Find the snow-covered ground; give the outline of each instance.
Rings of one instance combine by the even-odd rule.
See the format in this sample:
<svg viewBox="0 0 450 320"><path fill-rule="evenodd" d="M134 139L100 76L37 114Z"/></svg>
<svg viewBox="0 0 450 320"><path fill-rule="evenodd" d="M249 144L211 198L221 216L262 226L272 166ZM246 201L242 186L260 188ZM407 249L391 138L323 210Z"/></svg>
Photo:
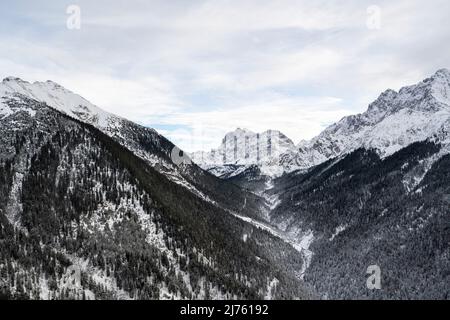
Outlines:
<svg viewBox="0 0 450 320"><path fill-rule="evenodd" d="M337 235L338 236L341 233L346 230L348 226L346 225L341 225L337 227L332 235L329 239L329 241L333 241Z"/></svg>
<svg viewBox="0 0 450 320"><path fill-rule="evenodd" d="M275 136L282 136L270 144L271 148L277 151L275 155L261 159L259 152L267 149L267 135L278 131L270 130L263 135L257 135L247 130L239 129L226 135L221 146L216 150L209 152L198 152L193 154L194 161L203 166L220 166L226 164L258 165L262 173L272 177L276 177L284 173L300 169L307 169L333 158L346 154L360 148L375 149L382 158L389 156L412 143L426 140L435 137L442 142L442 132L449 132L450 120L450 70L443 69L437 71L433 76L414 85L401 88L398 92L391 90L386 90L374 102L370 104L366 112L346 117L330 126L317 136L308 141L302 141L295 146L291 145L291 141L278 132ZM248 145L253 146L248 150Z"/></svg>
<svg viewBox="0 0 450 320"><path fill-rule="evenodd" d="M276 290L278 283L279 285L279 280L275 278L274 278L268 283L267 292L267 293L265 297L266 300L272 300L274 297L274 293Z"/></svg>
<svg viewBox="0 0 450 320"><path fill-rule="evenodd" d="M274 236L282 240L286 243L290 245L296 250L301 253L304 259L301 270L299 270L298 275L299 279L303 279L305 273L310 264L312 257L313 253L308 249L314 240L314 236L312 231L302 232L301 230L291 231L283 231L272 225L266 222L259 221L248 217L242 216L232 212L229 212L236 217L260 229L268 232ZM247 240L248 236L246 233L245 237L245 241Z"/></svg>

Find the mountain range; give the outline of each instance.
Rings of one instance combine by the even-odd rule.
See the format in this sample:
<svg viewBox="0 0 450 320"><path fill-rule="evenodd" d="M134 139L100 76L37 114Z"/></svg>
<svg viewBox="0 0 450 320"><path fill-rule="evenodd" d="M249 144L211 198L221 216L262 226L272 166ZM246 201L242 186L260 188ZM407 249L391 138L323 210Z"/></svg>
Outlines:
<svg viewBox="0 0 450 320"><path fill-rule="evenodd" d="M366 112L346 117L325 129L321 134L308 141L303 141L295 145L285 135L278 131L270 130L260 134L256 134L250 131L239 129L226 135L220 147L209 152L196 152L191 155L195 162L204 168L219 176L234 174L229 172L229 166L238 166L243 170L245 166L257 165L266 174L270 176L279 176L284 173L302 169L306 169L360 148L375 149L381 157L389 156L412 143L432 138L446 143L450 142L448 132L450 125L450 71L446 69L440 69L433 76L415 85L402 88L398 92L391 90L384 91L374 102L370 104ZM266 149L273 150L267 153Z"/></svg>
<svg viewBox="0 0 450 320"><path fill-rule="evenodd" d="M155 131L102 111L81 97L50 81L31 83L10 76L0 84L0 291L3 297L21 299L196 299L218 298L227 299L304 298L312 295L295 276L295 270L301 268L301 254L281 238L247 221L257 216L265 205L264 199L243 190L234 184L217 178L193 164L175 163L172 156L175 146Z"/></svg>
<svg viewBox="0 0 450 320"><path fill-rule="evenodd" d="M106 112L74 93L51 81L30 83L14 77L5 78L0 85L0 297L16 299L306 299L314 298L347 299L450 299L450 146L450 71L443 69L419 83L396 91L387 90L361 114L347 117L332 125L315 138L295 144L281 132L272 130L258 134L241 128L226 135L218 149L207 152L194 152L188 157L171 142L153 130ZM381 288L373 290L366 286L367 271L372 265L381 269Z"/></svg>

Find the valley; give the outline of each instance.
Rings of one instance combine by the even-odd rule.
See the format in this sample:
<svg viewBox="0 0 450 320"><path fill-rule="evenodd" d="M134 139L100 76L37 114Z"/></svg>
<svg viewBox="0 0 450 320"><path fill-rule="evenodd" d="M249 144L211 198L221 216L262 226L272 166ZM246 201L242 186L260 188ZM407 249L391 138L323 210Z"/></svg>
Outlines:
<svg viewBox="0 0 450 320"><path fill-rule="evenodd" d="M240 128L227 134L218 149L190 154L194 162L173 160L175 145L156 131L103 111L80 96L51 81L30 83L14 77L3 79L0 89L0 296L12 299L197 299L449 299L450 233L448 199L450 192L450 71L440 69L431 77L415 85L385 92L361 114L347 117L325 129L319 136L296 145L281 132L274 130L258 133ZM366 286L366 269L375 265L382 271L381 288L372 290ZM78 275L76 281L72 278L74 269Z"/></svg>

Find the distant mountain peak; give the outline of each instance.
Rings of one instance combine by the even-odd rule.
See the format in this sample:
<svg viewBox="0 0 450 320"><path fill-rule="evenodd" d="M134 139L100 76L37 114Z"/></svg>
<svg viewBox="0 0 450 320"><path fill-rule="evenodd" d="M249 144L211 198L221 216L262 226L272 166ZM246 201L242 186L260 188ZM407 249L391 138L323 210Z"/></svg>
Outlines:
<svg viewBox="0 0 450 320"><path fill-rule="evenodd" d="M231 137L237 136L237 137L245 135L251 135L256 134L250 130L249 130L245 128L238 128L233 131L231 131L225 134L224 139Z"/></svg>
<svg viewBox="0 0 450 320"><path fill-rule="evenodd" d="M7 76L1 81L4 83L13 82L31 84L35 85L38 84L50 84L56 87L64 88L61 85L51 80L47 80L44 82L37 81L33 83L30 82L18 77L14 76Z"/></svg>
<svg viewBox="0 0 450 320"><path fill-rule="evenodd" d="M95 127L107 135L145 161L157 171L173 182L182 186L195 196L209 201L208 193L213 192L211 187L205 184L202 170L195 166L188 166L183 162L179 163L180 154L179 149L153 129L144 127L103 110L77 94L50 80L31 83L12 77L0 84L0 132L5 126L17 130L20 125L22 129L35 124L29 119L34 118L36 122L45 121L46 116L54 112L61 113Z"/></svg>
<svg viewBox="0 0 450 320"><path fill-rule="evenodd" d="M445 77L449 79L450 79L450 70L446 68L442 68L437 71L433 77Z"/></svg>
<svg viewBox="0 0 450 320"><path fill-rule="evenodd" d="M369 105L368 112L388 111L397 112L399 109L406 108L427 111L431 109L436 110L446 106L450 106L450 71L447 69L440 69L432 76L416 84L408 86L402 87L398 92L391 89L385 91L373 102Z"/></svg>
<svg viewBox="0 0 450 320"><path fill-rule="evenodd" d="M217 148L207 152L203 151L194 152L190 155L193 161L206 169L212 166L231 165L259 165L265 167L273 164L278 165L279 155L296 148L292 140L278 130L267 130L261 133L256 133L247 129L238 128L226 134L222 141L221 145Z"/></svg>
<svg viewBox="0 0 450 320"><path fill-rule="evenodd" d="M324 130L321 134L310 141L304 142L298 145L298 152L294 154L290 153L283 157L283 165L287 171L307 168L321 163L327 160L355 150L361 148L377 150L381 157L386 157L407 146L412 143L432 138L440 132L447 132L450 125L450 71L446 69L440 69L432 76L416 84L404 87L397 92L390 89L385 91L373 102L369 106L366 112L361 114L348 116Z"/></svg>
<svg viewBox="0 0 450 320"><path fill-rule="evenodd" d="M61 89L65 91L69 92L71 91L67 89L58 83L55 82L51 80L48 80L44 82L46 83L40 82L35 82L35 84L38 84L51 86L56 89Z"/></svg>
<svg viewBox="0 0 450 320"><path fill-rule="evenodd" d="M28 83L20 78L12 76L7 76L9 77L5 77L2 82L4 83L9 82L21 82Z"/></svg>
<svg viewBox="0 0 450 320"><path fill-rule="evenodd" d="M120 121L120 118L102 110L84 98L74 93L55 82L50 80L43 82L37 82L31 83L16 77L6 77L0 85L0 105L7 99L13 97L24 97L44 103L50 107L75 118L101 128L107 127L110 122ZM8 114L12 111L5 108L1 108L4 109L3 113Z"/></svg>

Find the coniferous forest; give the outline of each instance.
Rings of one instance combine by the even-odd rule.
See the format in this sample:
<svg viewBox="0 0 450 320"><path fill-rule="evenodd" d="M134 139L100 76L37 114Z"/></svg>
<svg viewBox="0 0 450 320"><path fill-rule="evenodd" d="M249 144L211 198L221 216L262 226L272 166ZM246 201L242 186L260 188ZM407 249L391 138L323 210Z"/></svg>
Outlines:
<svg viewBox="0 0 450 320"><path fill-rule="evenodd" d="M312 297L312 292L293 276L293 270L302 264L301 256L292 247L263 230L258 229L231 215L228 211L198 197L168 179L120 144L93 127L70 118L42 105L35 105L37 113L33 119L26 113L14 115L26 125L12 134L6 126L2 127L10 145L4 140L2 146L6 152L0 167L0 285L2 297L16 299L170 299L174 298L197 299L220 298L257 299L269 296L285 299ZM269 285L277 278L276 285Z"/></svg>

